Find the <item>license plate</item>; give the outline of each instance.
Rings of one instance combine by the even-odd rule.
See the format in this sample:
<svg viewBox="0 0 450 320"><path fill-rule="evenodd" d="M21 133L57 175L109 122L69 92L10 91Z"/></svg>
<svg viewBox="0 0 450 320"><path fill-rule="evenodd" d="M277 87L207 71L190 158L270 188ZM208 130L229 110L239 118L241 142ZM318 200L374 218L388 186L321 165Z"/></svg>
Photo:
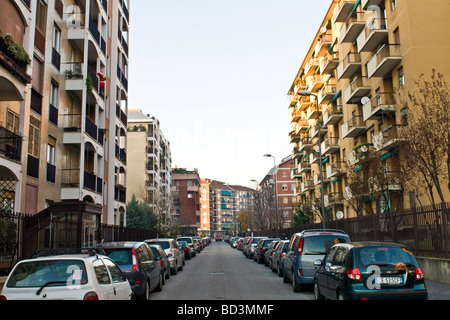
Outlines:
<svg viewBox="0 0 450 320"><path fill-rule="evenodd" d="M401 277L379 277L375 278L375 284L386 285L402 285L403 283L403 278Z"/></svg>

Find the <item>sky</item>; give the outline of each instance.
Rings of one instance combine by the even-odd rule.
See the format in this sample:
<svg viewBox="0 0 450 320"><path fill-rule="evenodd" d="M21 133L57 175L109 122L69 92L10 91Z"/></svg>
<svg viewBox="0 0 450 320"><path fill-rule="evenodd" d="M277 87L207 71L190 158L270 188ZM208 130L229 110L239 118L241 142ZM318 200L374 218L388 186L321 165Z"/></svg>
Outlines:
<svg viewBox="0 0 450 320"><path fill-rule="evenodd" d="M192 169L197 168L201 178L208 178L243 186L256 187L252 180L261 181L274 165L274 159L263 157L264 153L273 155L277 163L291 154L293 148L289 140L289 133L292 129L287 94L332 0L131 0L130 17L129 109L138 109L157 118L160 122L164 136L170 141L173 167Z"/></svg>

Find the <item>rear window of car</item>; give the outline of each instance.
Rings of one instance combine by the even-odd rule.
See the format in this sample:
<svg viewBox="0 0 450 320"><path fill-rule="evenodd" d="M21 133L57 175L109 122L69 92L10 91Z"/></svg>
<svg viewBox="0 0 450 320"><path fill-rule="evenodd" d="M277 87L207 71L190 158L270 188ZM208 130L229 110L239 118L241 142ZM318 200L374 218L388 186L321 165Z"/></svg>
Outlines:
<svg viewBox="0 0 450 320"><path fill-rule="evenodd" d="M128 265L132 264L132 255L131 248L127 249L111 249L105 248L107 249L104 249L108 257L112 260L118 265Z"/></svg>
<svg viewBox="0 0 450 320"><path fill-rule="evenodd" d="M87 283L87 275L84 262L80 260L43 260L39 261L25 262L18 265L9 279L7 285L8 288L26 288L41 287L50 282L56 282L50 286L82 285Z"/></svg>
<svg viewBox="0 0 450 320"><path fill-rule="evenodd" d="M190 238L178 238L177 241L184 241L188 243L192 243L192 239Z"/></svg>
<svg viewBox="0 0 450 320"><path fill-rule="evenodd" d="M159 245L164 249L170 249L170 243L167 241L152 241L151 244Z"/></svg>
<svg viewBox="0 0 450 320"><path fill-rule="evenodd" d="M402 247L390 246L372 246L368 247L355 248L355 262L358 267L366 267L372 265L396 265L402 263L408 266L410 265L417 266L417 262L413 255L408 251Z"/></svg>
<svg viewBox="0 0 450 320"><path fill-rule="evenodd" d="M273 240L265 240L263 244L263 247L268 247L269 246L272 241L273 243Z"/></svg>
<svg viewBox="0 0 450 320"><path fill-rule="evenodd" d="M347 237L332 235L319 235L317 236L303 237L303 254L305 255L326 254L330 250L333 245L340 243L345 243L349 241Z"/></svg>

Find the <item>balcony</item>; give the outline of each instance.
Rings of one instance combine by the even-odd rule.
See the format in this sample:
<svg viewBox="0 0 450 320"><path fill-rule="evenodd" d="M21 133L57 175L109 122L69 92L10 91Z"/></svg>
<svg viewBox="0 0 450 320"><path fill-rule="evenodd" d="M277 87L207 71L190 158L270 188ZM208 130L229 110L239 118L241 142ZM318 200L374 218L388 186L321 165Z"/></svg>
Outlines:
<svg viewBox="0 0 450 320"><path fill-rule="evenodd" d="M305 66L305 75L308 76L313 76L316 72L317 68L320 67L320 62L318 57L314 58L311 58Z"/></svg>
<svg viewBox="0 0 450 320"><path fill-rule="evenodd" d="M333 19L334 23L341 22L345 22L348 17L352 11L356 4L356 0L340 0L336 6L335 11L334 9Z"/></svg>
<svg viewBox="0 0 450 320"><path fill-rule="evenodd" d="M318 164L319 162L319 153L315 151L314 151L309 154L309 163L312 164Z"/></svg>
<svg viewBox="0 0 450 320"><path fill-rule="evenodd" d="M294 123L298 122L302 117L302 112L296 109L294 109L291 115L291 122Z"/></svg>
<svg viewBox="0 0 450 320"><path fill-rule="evenodd" d="M357 104L361 103L361 99L366 96L371 92L371 87L367 86L364 86L363 81L361 76L356 76L351 82L349 86L345 89L344 94L345 100L347 104Z"/></svg>
<svg viewBox="0 0 450 320"><path fill-rule="evenodd" d="M332 100L336 95L337 91L335 78L330 78L328 82L324 85L318 95L318 103L321 104L327 104L331 102Z"/></svg>
<svg viewBox="0 0 450 320"><path fill-rule="evenodd" d="M295 131L291 131L289 135L290 137L290 143L296 143L300 141L300 133L299 133Z"/></svg>
<svg viewBox="0 0 450 320"><path fill-rule="evenodd" d="M401 62L402 58L397 56L391 56L390 51L390 45L384 44L369 61L367 65L368 78L375 77L384 77L390 73L396 65L397 65Z"/></svg>
<svg viewBox="0 0 450 320"><path fill-rule="evenodd" d="M322 144L322 151L323 155L330 155L339 151L340 149L340 138L338 137L330 137L326 139L325 140Z"/></svg>
<svg viewBox="0 0 450 320"><path fill-rule="evenodd" d="M316 120L316 122L312 127L311 125L310 134L313 139L315 138L318 138L319 130L319 128ZM327 126L324 126L321 124L320 132L321 136L324 136L328 131L328 130Z"/></svg>
<svg viewBox="0 0 450 320"><path fill-rule="evenodd" d="M349 119L349 120L342 124L341 130L342 132L342 138L356 137L358 136L366 130L366 126L362 116L354 116Z"/></svg>
<svg viewBox="0 0 450 320"><path fill-rule="evenodd" d="M306 85L306 81L304 80L298 79L295 84L294 89L294 94L298 94L299 91L304 90L305 90L307 86Z"/></svg>
<svg viewBox="0 0 450 320"><path fill-rule="evenodd" d="M379 120L384 114L388 113L395 112L395 106L394 95L391 93L379 93L366 103L363 107L363 115L364 121L371 120Z"/></svg>
<svg viewBox="0 0 450 320"><path fill-rule="evenodd" d="M86 86L83 74L83 63L79 62L66 62L61 65L63 74L65 72L65 90L73 92L76 95L81 99L82 95L82 92Z"/></svg>
<svg viewBox="0 0 450 320"><path fill-rule="evenodd" d="M311 102L311 98L308 96L303 96L305 97L301 97L298 102L297 105L298 110L303 111L307 109L310 106Z"/></svg>
<svg viewBox="0 0 450 320"><path fill-rule="evenodd" d="M315 56L318 57L324 57L332 43L333 43L333 38L332 34L326 33L321 35L316 45L315 50Z"/></svg>
<svg viewBox="0 0 450 320"><path fill-rule="evenodd" d="M324 206L326 207L330 207L334 206L343 205L344 199L343 193L339 192L333 192L335 193L331 193L324 196Z"/></svg>
<svg viewBox="0 0 450 320"><path fill-rule="evenodd" d="M339 60L338 53L328 53L322 60L320 64L320 73L321 75L328 74L332 74L334 70L335 70L339 63Z"/></svg>
<svg viewBox="0 0 450 320"><path fill-rule="evenodd" d="M353 150L349 152L349 163L352 165L357 165L357 164L361 165L369 160L370 158L369 154L372 149L372 144L367 143L361 145L355 146Z"/></svg>
<svg viewBox="0 0 450 320"><path fill-rule="evenodd" d="M289 95L288 98L289 107L292 108L290 107L295 107L299 100L299 96L295 94L291 94L293 95Z"/></svg>
<svg viewBox="0 0 450 320"><path fill-rule="evenodd" d="M373 140L374 148L377 151L383 151L387 152L387 151L391 150L399 145L403 142L403 139L399 138L398 135L398 131L399 125L390 125L390 126L380 132L374 136Z"/></svg>
<svg viewBox="0 0 450 320"><path fill-rule="evenodd" d="M368 10L370 6L380 6L383 2L384 4L384 0L362 0L361 4L363 9L366 10Z"/></svg>
<svg viewBox="0 0 450 320"><path fill-rule="evenodd" d="M351 52L350 51L339 65L338 64L337 71L337 75L338 79L349 79L353 77L356 73L360 73L362 64L361 61L361 57L359 53Z"/></svg>
<svg viewBox="0 0 450 320"><path fill-rule="evenodd" d="M321 108L320 104L317 108L317 104L315 103L311 105L310 106L307 111L307 115L306 116L308 120L314 120L318 118L321 114Z"/></svg>
<svg viewBox="0 0 450 320"><path fill-rule="evenodd" d="M301 187L301 192L304 193L308 191L311 191L315 189L314 185L314 181L312 180L305 180L307 181L302 182Z"/></svg>
<svg viewBox="0 0 450 320"><path fill-rule="evenodd" d="M307 136L305 137L303 137L299 143L299 151L302 152L311 150L313 146L312 138Z"/></svg>
<svg viewBox="0 0 450 320"><path fill-rule="evenodd" d="M320 173L316 173L315 175L314 173L314 185L317 186L315 185L319 185L321 184ZM330 182L330 180L326 175L324 171L323 174L323 183L325 184Z"/></svg>
<svg viewBox="0 0 450 320"><path fill-rule="evenodd" d="M386 40L388 36L388 32L387 28L386 19L372 18L374 19L370 20L365 28L360 34L357 39L357 44L358 52L373 52L379 44Z"/></svg>
<svg viewBox="0 0 450 320"><path fill-rule="evenodd" d="M358 19L358 13L356 12L352 12L342 26L340 32L340 42L343 43L352 43L356 40L358 36L365 27L365 22Z"/></svg>
<svg viewBox="0 0 450 320"><path fill-rule="evenodd" d="M7 159L19 162L21 161L22 142L23 138L15 133L10 131L5 128L0 126L0 155Z"/></svg>
<svg viewBox="0 0 450 320"><path fill-rule="evenodd" d="M301 134L305 133L309 128L310 126L309 122L305 120L301 120L295 125L295 129L294 127L296 133Z"/></svg>
<svg viewBox="0 0 450 320"><path fill-rule="evenodd" d="M303 161L299 163L298 168L298 173L301 174L306 173L311 171L311 166L309 162L307 161Z"/></svg>
<svg viewBox="0 0 450 320"><path fill-rule="evenodd" d="M317 74L313 76L312 76L310 80L308 88L309 88L310 92L318 92L323 86L325 82L325 78L321 75Z"/></svg>
<svg viewBox="0 0 450 320"><path fill-rule="evenodd" d="M341 105L333 105L330 107L325 111L323 116L324 126L333 125L334 125L338 123L342 120L343 116L343 106Z"/></svg>
<svg viewBox="0 0 450 320"><path fill-rule="evenodd" d="M336 179L346 174L347 170L347 166L346 162L342 161L337 161L331 164L332 165L327 166L327 177L331 178L330 179L334 178Z"/></svg>

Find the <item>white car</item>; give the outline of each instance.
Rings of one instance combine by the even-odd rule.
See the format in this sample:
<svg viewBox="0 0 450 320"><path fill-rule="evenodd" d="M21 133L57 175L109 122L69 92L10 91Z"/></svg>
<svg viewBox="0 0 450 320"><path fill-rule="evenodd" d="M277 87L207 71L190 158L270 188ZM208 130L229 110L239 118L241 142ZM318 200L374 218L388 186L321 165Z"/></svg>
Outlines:
<svg viewBox="0 0 450 320"><path fill-rule="evenodd" d="M9 275L0 296L0 300L123 300L131 299L132 291L129 282L120 269L112 260L105 256L92 253L85 254L73 254L41 257L22 261L17 264Z"/></svg>

